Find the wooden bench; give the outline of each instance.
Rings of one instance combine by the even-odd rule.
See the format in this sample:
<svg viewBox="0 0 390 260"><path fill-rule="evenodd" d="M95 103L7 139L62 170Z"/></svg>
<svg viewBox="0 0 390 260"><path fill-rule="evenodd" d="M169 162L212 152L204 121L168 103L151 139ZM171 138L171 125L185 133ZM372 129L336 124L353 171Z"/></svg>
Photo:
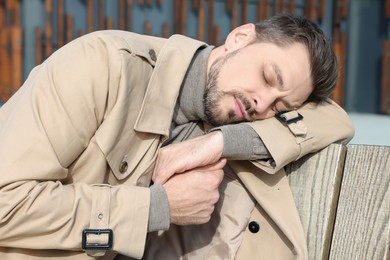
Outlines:
<svg viewBox="0 0 390 260"><path fill-rule="evenodd" d="M298 161L288 165L286 169L291 187L306 234L310 260L328 259L337 260L363 260L390 259L390 147L383 146L351 145L346 146L338 144L333 144L317 153L308 155Z"/></svg>

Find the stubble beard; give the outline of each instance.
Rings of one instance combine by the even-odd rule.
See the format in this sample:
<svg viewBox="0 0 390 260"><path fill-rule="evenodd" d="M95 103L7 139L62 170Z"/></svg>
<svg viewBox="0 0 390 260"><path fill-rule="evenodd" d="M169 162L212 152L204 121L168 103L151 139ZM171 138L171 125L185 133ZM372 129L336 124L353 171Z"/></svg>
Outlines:
<svg viewBox="0 0 390 260"><path fill-rule="evenodd" d="M217 84L221 66L222 61L218 60L211 66L208 76L205 92L203 98L203 103L206 120L212 125L215 126L223 125L224 124L223 120L219 119L223 113L223 112L219 105L224 95L222 92L217 89Z"/></svg>
<svg viewBox="0 0 390 260"><path fill-rule="evenodd" d="M206 120L213 126L219 126L231 123L238 122L235 111L233 109L229 109L224 118L224 112L221 106L222 101L225 96L229 96L237 98L241 100L245 107L250 107L250 103L243 94L237 91L222 91L218 89L218 80L220 73L221 69L226 62L232 57L237 54L239 50L237 50L231 53L230 53L223 57L218 58L212 65L209 72L205 92L203 98L203 103Z"/></svg>

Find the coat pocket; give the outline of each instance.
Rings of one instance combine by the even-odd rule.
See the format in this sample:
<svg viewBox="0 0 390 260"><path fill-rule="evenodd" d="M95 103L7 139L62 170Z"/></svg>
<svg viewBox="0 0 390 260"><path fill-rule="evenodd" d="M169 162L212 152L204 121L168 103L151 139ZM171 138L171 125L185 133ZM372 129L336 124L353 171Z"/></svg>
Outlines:
<svg viewBox="0 0 390 260"><path fill-rule="evenodd" d="M127 183L140 186L148 186L150 182L153 166L157 155L157 151L160 145L160 136L155 134L135 132L127 135L123 135L116 141L114 145L106 146L98 140L98 144L104 154L112 172L118 181L125 180L125 178Z"/></svg>

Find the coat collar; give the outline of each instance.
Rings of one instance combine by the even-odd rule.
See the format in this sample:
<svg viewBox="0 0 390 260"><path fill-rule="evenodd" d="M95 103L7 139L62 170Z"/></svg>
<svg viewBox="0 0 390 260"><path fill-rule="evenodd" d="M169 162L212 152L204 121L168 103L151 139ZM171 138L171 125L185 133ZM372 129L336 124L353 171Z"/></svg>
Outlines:
<svg viewBox="0 0 390 260"><path fill-rule="evenodd" d="M174 108L182 82L191 61L197 49L205 45L205 43L180 35L174 35L170 37L157 55L157 61L146 91L145 97L134 127L135 131L147 132L162 135L167 138L169 134Z"/></svg>

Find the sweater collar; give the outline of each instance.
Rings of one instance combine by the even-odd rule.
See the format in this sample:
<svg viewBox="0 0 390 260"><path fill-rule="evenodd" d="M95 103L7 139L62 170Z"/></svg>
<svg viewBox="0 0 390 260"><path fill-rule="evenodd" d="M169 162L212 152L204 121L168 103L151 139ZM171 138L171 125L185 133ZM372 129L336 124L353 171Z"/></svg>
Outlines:
<svg viewBox="0 0 390 260"><path fill-rule="evenodd" d="M205 90L207 77L207 69L208 59L211 52L214 46L207 46L207 47L199 49L195 54L192 60L184 78L178 99L178 103L179 108L187 121L192 121L200 119L205 121L205 116L203 104L203 98Z"/></svg>

